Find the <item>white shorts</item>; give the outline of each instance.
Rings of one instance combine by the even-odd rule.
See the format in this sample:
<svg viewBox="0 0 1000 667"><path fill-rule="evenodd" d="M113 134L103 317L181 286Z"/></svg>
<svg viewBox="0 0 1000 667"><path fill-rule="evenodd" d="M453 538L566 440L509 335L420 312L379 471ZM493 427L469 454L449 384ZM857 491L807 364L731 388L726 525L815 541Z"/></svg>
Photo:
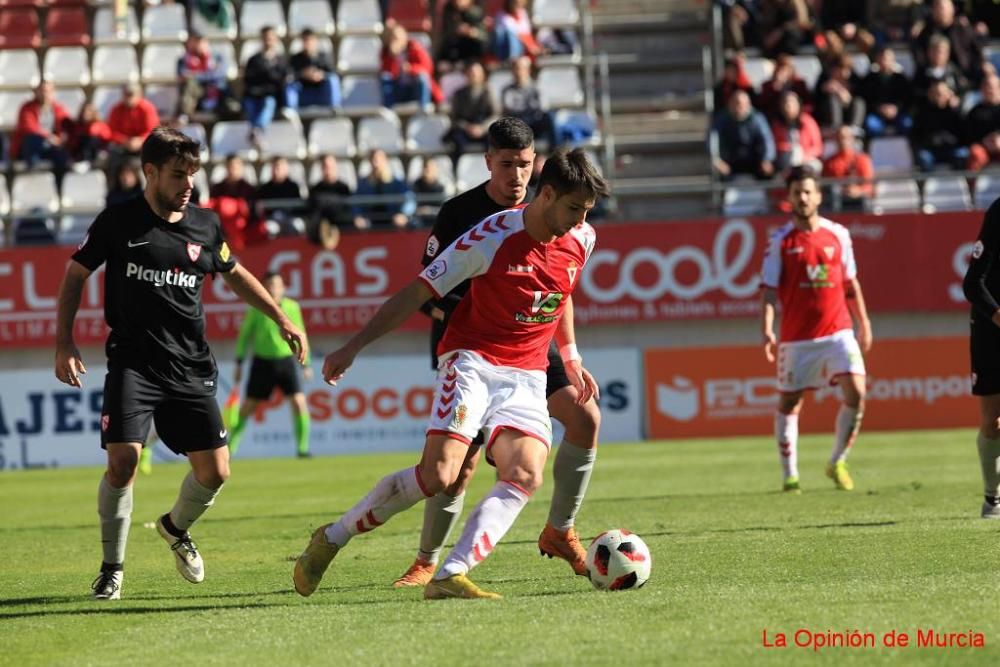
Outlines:
<svg viewBox="0 0 1000 667"><path fill-rule="evenodd" d="M865 376L866 372L862 354L853 332L849 330L842 330L831 335L813 340L799 341L779 344L777 360L778 389L783 392L795 392L810 389L816 389L836 383L839 376L847 374Z"/></svg>
<svg viewBox="0 0 1000 667"><path fill-rule="evenodd" d="M487 457L490 445L502 429L512 429L539 440L548 448L551 442L551 422L547 407L545 372L491 365L476 353L466 350L459 350L440 358L434 400L426 434L448 434L470 444L482 428L487 430Z"/></svg>

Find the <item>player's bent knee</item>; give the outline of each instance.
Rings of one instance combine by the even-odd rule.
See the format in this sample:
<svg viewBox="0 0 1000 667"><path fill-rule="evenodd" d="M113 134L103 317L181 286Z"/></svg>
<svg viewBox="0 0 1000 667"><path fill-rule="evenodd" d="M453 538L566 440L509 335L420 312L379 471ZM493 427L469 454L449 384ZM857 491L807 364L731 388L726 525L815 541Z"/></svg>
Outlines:
<svg viewBox="0 0 1000 667"><path fill-rule="evenodd" d="M500 474L502 480L516 485L529 494L533 494L543 484L543 474L541 469L535 470L518 466L504 474Z"/></svg>

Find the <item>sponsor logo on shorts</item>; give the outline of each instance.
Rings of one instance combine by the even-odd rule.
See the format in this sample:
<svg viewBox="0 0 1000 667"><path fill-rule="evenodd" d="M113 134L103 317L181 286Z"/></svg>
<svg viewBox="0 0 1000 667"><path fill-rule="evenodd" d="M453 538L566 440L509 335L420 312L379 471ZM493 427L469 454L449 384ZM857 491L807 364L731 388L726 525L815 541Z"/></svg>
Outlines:
<svg viewBox="0 0 1000 667"><path fill-rule="evenodd" d="M102 432L107 432L109 425L109 415L101 415L101 428Z"/></svg>
<svg viewBox="0 0 1000 667"><path fill-rule="evenodd" d="M191 243L187 243L187 253L192 262L196 262L200 256L202 248L200 244Z"/></svg>
<svg viewBox="0 0 1000 667"><path fill-rule="evenodd" d="M445 260L437 260L428 266L425 270L425 276L431 280L435 280L446 273L447 267Z"/></svg>
<svg viewBox="0 0 1000 667"><path fill-rule="evenodd" d="M977 240L973 247L971 252L971 256L973 259L977 259L981 257L984 251L984 245L981 240Z"/></svg>
<svg viewBox="0 0 1000 667"><path fill-rule="evenodd" d="M195 288L197 276L192 274L185 273L176 268L172 271L159 269L150 269L130 261L126 268L126 277L151 283L157 287L167 286L176 286L184 288Z"/></svg>

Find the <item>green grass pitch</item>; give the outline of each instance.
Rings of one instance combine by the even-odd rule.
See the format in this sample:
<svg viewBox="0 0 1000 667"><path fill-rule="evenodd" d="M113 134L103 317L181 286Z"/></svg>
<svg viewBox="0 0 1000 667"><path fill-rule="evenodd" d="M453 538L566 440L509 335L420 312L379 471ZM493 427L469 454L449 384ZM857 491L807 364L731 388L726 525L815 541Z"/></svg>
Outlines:
<svg viewBox="0 0 1000 667"><path fill-rule="evenodd" d="M410 564L417 542L422 510L416 507L374 532L356 538L334 562L319 591L309 599L298 598L291 586L292 563L315 526L334 519L385 473L416 462L413 454L291 460L235 460L231 482L193 533L206 561L207 580L196 587L179 578L166 545L145 524L170 507L186 465L163 464L138 481L122 601L98 604L87 597L101 558L95 499L100 471L95 467L0 474L0 545L0 665L208 664L521 665L802 664L998 664L1000 657L998 523L979 520L980 486L973 431L863 433L851 461L857 487L853 493L837 492L821 472L831 437L806 435L800 445L803 496L779 494L780 477L774 444L767 438L603 446L578 526L586 539L607 528L627 527L645 538L653 553L652 579L641 591L599 593L562 563L540 557L534 543L547 515L551 484L548 480L490 559L473 572L473 580L506 596L502 601L423 601L419 590L393 590L389 583ZM798 648L793 637L800 628L815 633L861 631L877 636L877 648ZM982 633L986 648L920 648L916 632ZM492 471L483 466L467 499L466 514L492 481ZM909 647L885 648L882 636L893 630L909 634ZM763 647L765 630L773 644L779 631L787 635L788 649Z"/></svg>

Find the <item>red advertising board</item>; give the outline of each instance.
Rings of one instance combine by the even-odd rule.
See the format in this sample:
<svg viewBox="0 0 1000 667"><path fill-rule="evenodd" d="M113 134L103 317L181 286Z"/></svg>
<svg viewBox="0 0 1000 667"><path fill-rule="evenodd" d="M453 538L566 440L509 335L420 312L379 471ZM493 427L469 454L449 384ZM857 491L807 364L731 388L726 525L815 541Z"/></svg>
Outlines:
<svg viewBox="0 0 1000 667"><path fill-rule="evenodd" d="M758 309L758 276L767 232L785 221L781 217L637 223L611 223L599 226L597 247L574 295L578 324L616 324L756 316ZM239 260L256 274L268 269L281 271L289 282L290 295L302 302L311 334L350 333L362 325L385 299L415 276L427 232L411 232L345 235L336 251L325 251L302 240L280 240L242 253ZM869 307L873 312L960 311L967 308L959 286L981 221L980 212L931 215L844 216L837 219L852 230L861 280ZM54 342L56 293L71 247L0 250L0 346L47 346ZM235 336L245 308L220 279L206 282L205 299L209 335L216 339ZM100 280L91 280L87 286L77 323L76 339L82 344L100 342L104 337ZM420 318L413 318L408 327L426 326Z"/></svg>
<svg viewBox="0 0 1000 667"><path fill-rule="evenodd" d="M648 436L652 438L675 438L772 434L777 396L775 368L765 360L762 346L645 350L646 397ZM868 394L863 429L884 430L973 426L978 423L978 407L971 393L967 338L951 338L878 340L866 358ZM801 419L802 432L831 432L840 403L839 388L831 387L807 393Z"/></svg>

